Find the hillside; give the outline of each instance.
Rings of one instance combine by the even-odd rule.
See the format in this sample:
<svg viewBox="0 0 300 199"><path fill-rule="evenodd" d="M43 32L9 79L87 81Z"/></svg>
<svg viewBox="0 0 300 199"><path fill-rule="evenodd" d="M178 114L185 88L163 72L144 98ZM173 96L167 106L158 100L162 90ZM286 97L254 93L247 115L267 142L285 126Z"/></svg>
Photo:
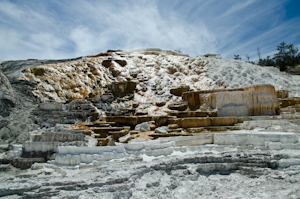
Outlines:
<svg viewBox="0 0 300 199"><path fill-rule="evenodd" d="M297 77L284 73L273 67L263 67L240 61L223 59L218 55L208 55L193 57L159 49L142 49L127 51L110 51L96 55L64 60L41 60L7 61L1 63L1 89L0 96L1 122L0 135L3 142L11 142L18 138L21 143L28 138L28 131L48 126L53 126L59 121L43 117L43 113L33 114L37 104L50 102L69 103L76 99L90 101L97 109L100 118L106 115L166 115L169 110L168 107L177 102L181 102L181 92L188 91L205 90L223 88L236 88L260 84L271 84L278 90L288 90L290 96L300 96L300 84ZM68 121L60 120L61 122L73 123L77 120Z"/></svg>

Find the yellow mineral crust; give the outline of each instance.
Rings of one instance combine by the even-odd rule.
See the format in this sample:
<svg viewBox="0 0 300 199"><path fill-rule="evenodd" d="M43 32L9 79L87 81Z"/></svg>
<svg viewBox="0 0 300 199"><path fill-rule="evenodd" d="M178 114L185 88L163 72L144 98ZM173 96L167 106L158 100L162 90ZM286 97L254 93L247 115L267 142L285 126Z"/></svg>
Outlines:
<svg viewBox="0 0 300 199"><path fill-rule="evenodd" d="M21 79L29 80L30 81L34 81L38 83L33 93L39 97L44 101L50 100L54 100L60 102L67 102L71 101L75 99L83 99L87 97L93 97L102 95L105 91L107 85L111 83L111 77L109 77L109 70L101 65L102 61L101 58L88 58L80 60L65 62L64 63L50 64L38 66L24 71L24 75Z"/></svg>
<svg viewBox="0 0 300 199"><path fill-rule="evenodd" d="M181 96L175 96L169 91L173 88L177 88L183 85L189 85L190 90L218 89L222 87L204 74L207 70L206 66L208 62L205 57L196 57L180 56L171 54L164 51L153 52L147 51L134 51L130 52L124 51L119 52L111 52L60 63L41 65L25 70L21 79L37 82L37 87L33 90L33 94L38 97L44 102L54 100L58 102L66 103L76 99L85 99L89 100L96 97L100 97L99 107L106 109L102 103L108 103L101 96L106 93L113 93L114 98L127 96L123 100L115 102L129 109L132 103L138 104L135 108L137 114L160 115L166 115L168 110L168 102L181 100ZM119 93L114 87L119 87L123 84L129 85ZM162 106L157 106L157 102L164 102ZM134 89L132 90L130 85L134 85Z"/></svg>

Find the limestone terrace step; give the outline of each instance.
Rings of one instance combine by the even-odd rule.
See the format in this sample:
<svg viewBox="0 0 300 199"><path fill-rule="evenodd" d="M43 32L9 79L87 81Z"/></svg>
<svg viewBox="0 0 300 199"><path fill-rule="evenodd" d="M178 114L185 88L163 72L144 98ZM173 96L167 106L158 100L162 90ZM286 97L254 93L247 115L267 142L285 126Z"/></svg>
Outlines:
<svg viewBox="0 0 300 199"><path fill-rule="evenodd" d="M103 133L107 133L111 131L120 131L124 129L124 127L92 127L89 129L94 131L94 133L99 134Z"/></svg>
<svg viewBox="0 0 300 199"><path fill-rule="evenodd" d="M240 130L244 129L240 126L210 126L208 127L204 127L204 129L211 131L220 131L235 130Z"/></svg>
<svg viewBox="0 0 300 199"><path fill-rule="evenodd" d="M299 138L296 133L276 132L252 132L250 133L246 131L241 131L243 132L227 133L216 133L214 136L214 144L223 145L248 145L261 146L265 146L266 142L280 142L286 144L293 144L298 143L299 139Z"/></svg>
<svg viewBox="0 0 300 199"><path fill-rule="evenodd" d="M107 127L116 125L116 123L114 122L108 122L103 121L99 122L96 122L84 124L85 126L90 127Z"/></svg>
<svg viewBox="0 0 300 199"><path fill-rule="evenodd" d="M249 116L241 117L237 117L238 121L238 123L241 123L245 121L258 120L276 120L281 119L281 116L278 115L274 116L264 115L266 116Z"/></svg>
<svg viewBox="0 0 300 199"><path fill-rule="evenodd" d="M279 99L280 107L280 108L284 108L292 105L299 104L300 104L300 98L298 97L290 97L292 98Z"/></svg>
<svg viewBox="0 0 300 199"><path fill-rule="evenodd" d="M181 136L190 136L190 134L186 133L175 132L172 132L168 133L151 134L150 136L154 138L155 139L159 138L160 137L166 137Z"/></svg>
<svg viewBox="0 0 300 199"><path fill-rule="evenodd" d="M111 116L105 118L107 122L114 122L119 126L135 126L138 124L145 122L151 121L155 121L157 126L161 126L166 124L169 118L173 118L170 116Z"/></svg>
<svg viewBox="0 0 300 199"><path fill-rule="evenodd" d="M171 111L167 113L169 114L168 115L172 116L176 116L178 118L195 117L217 117L217 112L203 111Z"/></svg>
<svg viewBox="0 0 300 199"><path fill-rule="evenodd" d="M202 127L215 126L230 126L235 124L238 123L237 117L192 117L188 118L173 118L168 120L168 123L171 124L177 124L179 127L184 128Z"/></svg>

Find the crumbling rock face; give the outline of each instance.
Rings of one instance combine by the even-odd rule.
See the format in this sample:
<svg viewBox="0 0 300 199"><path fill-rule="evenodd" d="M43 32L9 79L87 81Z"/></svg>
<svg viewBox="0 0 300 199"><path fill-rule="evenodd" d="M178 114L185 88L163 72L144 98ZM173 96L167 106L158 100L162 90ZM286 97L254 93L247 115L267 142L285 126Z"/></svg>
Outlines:
<svg viewBox="0 0 300 199"><path fill-rule="evenodd" d="M29 139L29 132L37 129L38 125L35 124L39 119L36 115L32 114L32 110L40 103L40 99L33 94L32 91L37 86L37 82L30 81L26 80L22 80L16 79L22 77L22 71L32 68L36 66L44 64L62 62L67 60L22 60L18 61L6 61L1 63L0 78L0 122L0 144L9 143L22 143Z"/></svg>
<svg viewBox="0 0 300 199"><path fill-rule="evenodd" d="M114 96L119 97L125 97L123 96L130 94L128 93L132 93L135 90L137 82L136 84L136 82L132 82L129 81L125 82L114 82L110 85L109 86L110 90L112 90L112 91L114 95Z"/></svg>
<svg viewBox="0 0 300 199"><path fill-rule="evenodd" d="M13 143L22 143L29 139L29 134L28 132L32 131L38 128L38 127L35 123L35 118L32 114L31 116L31 109L25 111L23 110L14 114L14 115L4 119L0 120L0 133L1 143L3 144L12 142Z"/></svg>
<svg viewBox="0 0 300 199"><path fill-rule="evenodd" d="M4 117L9 116L11 111L11 109L15 107L18 101L17 97L14 92L12 88L10 83L7 78L2 72L0 69L0 115Z"/></svg>
<svg viewBox="0 0 300 199"><path fill-rule="evenodd" d="M102 117L102 115L100 111L98 111L96 107L94 107L92 103L86 100L74 100L68 104L65 104L57 102L52 102L42 103L37 106L32 112L32 114L36 115L38 117L36 122L42 127L48 127L55 126L57 123L62 124L73 124L77 121L84 121L91 120L95 116L94 120L98 119Z"/></svg>

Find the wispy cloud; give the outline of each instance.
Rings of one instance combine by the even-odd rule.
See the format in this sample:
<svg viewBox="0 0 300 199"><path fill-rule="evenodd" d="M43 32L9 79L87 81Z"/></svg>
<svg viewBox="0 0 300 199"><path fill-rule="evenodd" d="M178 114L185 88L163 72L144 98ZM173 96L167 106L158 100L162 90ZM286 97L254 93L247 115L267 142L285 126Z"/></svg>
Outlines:
<svg viewBox="0 0 300 199"><path fill-rule="evenodd" d="M106 5L104 8L102 4L87 4L80 6L81 12L84 10L89 13L94 13L96 17L91 19L88 23L92 23L94 21L92 28L96 42L95 44L100 44L104 45L97 47L104 50L109 48L128 49L146 47L158 47L166 49L176 49L180 48L184 51L188 51L189 49L196 52L210 42L214 40L213 34L209 32L204 23L195 26L177 17L175 11L170 11L168 17L163 17L155 1L143 1L136 3L132 1L131 3L118 5L118 3ZM78 29L85 29L90 28L85 26L81 25L73 29L74 32L70 35L77 35L75 43L79 46L89 46L89 40L82 36L83 40L79 38ZM88 38L92 36L87 33ZM91 50L94 48L90 46Z"/></svg>
<svg viewBox="0 0 300 199"><path fill-rule="evenodd" d="M166 0L162 1L154 0L145 0L137 1L131 0L97 1L85 0L37 1L39 0L24 1L18 0L14 1L2 0L0 4L0 60L36 58L65 58L98 53L111 49L128 49L150 47L156 47L170 50L181 49L183 53L193 56L209 53L219 53L226 58L231 58L235 54L241 55L248 54L253 58L256 54L256 48L260 47L263 55L274 51L277 44L284 40L288 43L300 44L299 35L300 30L299 17L288 21L284 20L284 1L278 0L268 0L264 1L254 0L241 1L237 0L226 1L214 0L207 1L199 0L190 1L176 0Z"/></svg>

